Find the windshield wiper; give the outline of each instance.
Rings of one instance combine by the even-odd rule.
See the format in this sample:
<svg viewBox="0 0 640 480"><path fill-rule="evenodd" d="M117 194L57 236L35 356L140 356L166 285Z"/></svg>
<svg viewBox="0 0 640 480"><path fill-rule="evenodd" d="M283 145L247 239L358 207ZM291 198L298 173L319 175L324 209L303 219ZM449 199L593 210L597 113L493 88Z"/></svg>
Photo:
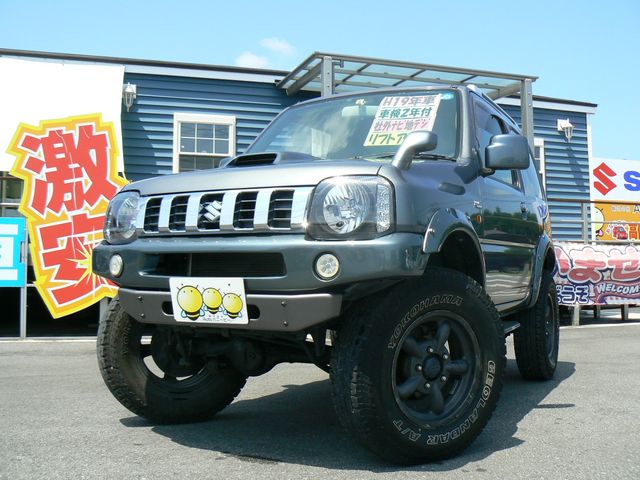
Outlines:
<svg viewBox="0 0 640 480"><path fill-rule="evenodd" d="M418 153L413 156L414 159L423 159L444 160L457 161L457 159L453 157L445 155L444 155L425 152L421 153Z"/></svg>
<svg viewBox="0 0 640 480"><path fill-rule="evenodd" d="M378 159L391 158L395 156L395 152L385 152L385 153L361 155L357 155L350 158L357 159Z"/></svg>
<svg viewBox="0 0 640 480"><path fill-rule="evenodd" d="M412 157L415 159L422 159L445 160L456 161L457 159L453 157L445 155L425 152L421 153L417 153ZM397 152L386 152L384 153L375 154L369 155L357 155L350 158L357 159L378 159L393 158Z"/></svg>

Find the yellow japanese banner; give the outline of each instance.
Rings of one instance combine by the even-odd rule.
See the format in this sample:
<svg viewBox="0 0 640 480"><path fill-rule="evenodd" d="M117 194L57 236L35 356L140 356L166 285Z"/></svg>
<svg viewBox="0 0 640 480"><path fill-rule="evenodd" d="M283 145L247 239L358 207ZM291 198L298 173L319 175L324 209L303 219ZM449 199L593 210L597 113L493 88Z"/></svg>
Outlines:
<svg viewBox="0 0 640 480"><path fill-rule="evenodd" d="M639 241L640 239L640 204L627 204L599 203L595 202L592 214L592 218L595 240Z"/></svg>

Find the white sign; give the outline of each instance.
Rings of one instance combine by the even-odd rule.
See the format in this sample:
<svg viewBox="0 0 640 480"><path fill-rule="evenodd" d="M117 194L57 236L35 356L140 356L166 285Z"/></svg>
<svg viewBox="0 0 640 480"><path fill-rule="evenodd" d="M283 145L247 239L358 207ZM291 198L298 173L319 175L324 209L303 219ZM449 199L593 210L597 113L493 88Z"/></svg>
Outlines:
<svg viewBox="0 0 640 480"><path fill-rule="evenodd" d="M169 278L172 303L175 320L179 322L246 324L249 322L244 285L244 280L240 278L202 277L173 277Z"/></svg>
<svg viewBox="0 0 640 480"><path fill-rule="evenodd" d="M640 161L613 159L595 158L591 157L589 161L590 195L592 201L607 201L638 202L640 199Z"/></svg>
<svg viewBox="0 0 640 480"><path fill-rule="evenodd" d="M62 61L27 60L0 57L0 171L10 171L17 158L6 151L21 123L38 126L40 122L76 116L100 113L104 122L112 122L116 133L118 156L118 171L123 171L121 124L121 112L124 65L101 65L70 63Z"/></svg>
<svg viewBox="0 0 640 480"><path fill-rule="evenodd" d="M408 134L417 130L432 130L441 99L444 97L441 93L436 95L396 96L388 96L383 98L376 112L375 117L365 141L364 146L396 146L401 145ZM447 92L446 99L453 98L453 94Z"/></svg>

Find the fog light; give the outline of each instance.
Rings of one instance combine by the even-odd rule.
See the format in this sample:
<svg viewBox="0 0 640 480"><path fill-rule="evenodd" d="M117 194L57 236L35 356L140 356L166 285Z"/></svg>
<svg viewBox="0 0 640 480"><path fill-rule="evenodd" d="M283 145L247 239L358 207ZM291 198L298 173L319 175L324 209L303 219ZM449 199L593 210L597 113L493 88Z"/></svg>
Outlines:
<svg viewBox="0 0 640 480"><path fill-rule="evenodd" d="M316 261L315 268L317 275L322 279L327 280L332 278L337 275L339 271L340 265L338 258L332 254L326 253L319 256Z"/></svg>
<svg viewBox="0 0 640 480"><path fill-rule="evenodd" d="M116 254L110 258L109 263L109 270L111 275L115 277L119 277L123 270L123 260L121 256Z"/></svg>

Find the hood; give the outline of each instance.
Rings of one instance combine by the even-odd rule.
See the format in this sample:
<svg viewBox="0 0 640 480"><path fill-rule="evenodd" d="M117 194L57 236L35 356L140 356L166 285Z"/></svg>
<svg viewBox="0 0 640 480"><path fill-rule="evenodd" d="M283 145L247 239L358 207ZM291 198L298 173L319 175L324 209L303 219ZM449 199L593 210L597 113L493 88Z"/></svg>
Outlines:
<svg viewBox="0 0 640 480"><path fill-rule="evenodd" d="M124 187L126 191L136 190L142 195L156 195L160 194L226 190L297 186L315 186L321 181L329 177L349 175L376 175L380 168L380 164L364 160L353 160L343 161L314 159L310 160L301 155L300 162L291 162L254 166L235 166L231 164L221 168L160 176L132 183Z"/></svg>

